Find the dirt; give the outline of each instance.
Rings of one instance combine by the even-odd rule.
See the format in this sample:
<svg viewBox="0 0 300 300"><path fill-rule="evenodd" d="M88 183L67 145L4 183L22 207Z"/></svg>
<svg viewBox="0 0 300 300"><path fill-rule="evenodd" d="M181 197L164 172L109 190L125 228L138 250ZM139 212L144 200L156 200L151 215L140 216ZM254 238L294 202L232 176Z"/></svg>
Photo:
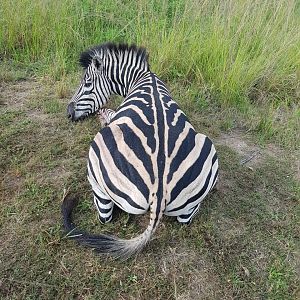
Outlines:
<svg viewBox="0 0 300 300"><path fill-rule="evenodd" d="M0 83L0 98L3 104L11 109L15 109L17 110L24 107L25 104L30 100L33 95L43 91L43 88L40 83L34 80L28 80L24 81L19 81L11 83L12 82L6 83Z"/></svg>
<svg viewBox="0 0 300 300"><path fill-rule="evenodd" d="M283 150L280 149L274 145L270 144L263 148L258 145L251 142L246 133L242 131L238 130L234 130L228 133L222 133L216 140L215 138L216 145L224 145L230 148L240 156L240 164L244 165L250 168L254 168L260 165L268 156L273 157L279 157L283 154Z"/></svg>
<svg viewBox="0 0 300 300"><path fill-rule="evenodd" d="M10 110L11 111L24 111L30 119L35 119L39 122L43 123L48 116L39 111L33 110L29 110L27 106L30 101L41 93L43 93L43 88L40 83L32 79L33 80L24 80L13 82L0 82L0 94L1 106ZM16 192L21 189L23 182L23 178L19 173L18 169L5 173L1 183L4 189L9 190Z"/></svg>
<svg viewBox="0 0 300 300"><path fill-rule="evenodd" d="M221 145L227 146L239 155L240 159L240 164L250 169L254 170L258 167L268 158L273 158L279 160L289 159L294 161L293 174L296 180L300 182L300 150L297 150L292 153L287 154L285 150L271 143L264 145L264 147L254 143L247 132L239 130L233 130L227 133L222 133L219 137L215 139L216 146Z"/></svg>
<svg viewBox="0 0 300 300"><path fill-rule="evenodd" d="M296 169L295 174L296 178L300 183L300 155L295 155L295 171Z"/></svg>

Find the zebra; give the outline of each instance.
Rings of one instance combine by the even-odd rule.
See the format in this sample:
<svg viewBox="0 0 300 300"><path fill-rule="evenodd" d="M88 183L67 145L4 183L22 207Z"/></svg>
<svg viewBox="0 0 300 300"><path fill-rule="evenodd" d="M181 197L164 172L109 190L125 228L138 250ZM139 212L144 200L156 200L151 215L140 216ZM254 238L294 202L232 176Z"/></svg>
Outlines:
<svg viewBox="0 0 300 300"><path fill-rule="evenodd" d="M189 224L198 211L203 199L216 184L218 177L218 160L215 147L207 136L197 133L187 117L172 98L165 84L156 74L150 71L147 49L133 45L107 43L94 47L83 52L79 60L84 70L84 75L80 85L67 108L68 117L74 121L81 120L92 114L98 112L105 126L97 133L90 146L87 165L89 182L92 188L94 203L98 213L100 222L104 224L111 221L113 209L115 205L130 214L144 214L150 209L150 218L148 226L142 234L128 240L105 234L93 235L78 230L72 222L72 211L77 202L66 198L62 205L62 212L65 227L72 237L82 244L93 248L100 253L123 258L127 258L139 252L148 242L156 230L163 215L174 216L181 224ZM114 111L105 107L111 94L121 95L124 99L120 106Z"/></svg>

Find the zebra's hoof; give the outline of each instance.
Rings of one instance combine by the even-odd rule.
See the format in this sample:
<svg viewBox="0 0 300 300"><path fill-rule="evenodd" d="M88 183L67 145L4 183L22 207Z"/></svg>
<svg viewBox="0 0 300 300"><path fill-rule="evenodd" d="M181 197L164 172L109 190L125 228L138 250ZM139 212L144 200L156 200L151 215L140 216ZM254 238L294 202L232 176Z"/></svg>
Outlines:
<svg viewBox="0 0 300 300"><path fill-rule="evenodd" d="M191 224L192 220L193 219L187 220L189 221L185 221L182 219L177 219L178 222L183 225L188 226Z"/></svg>
<svg viewBox="0 0 300 300"><path fill-rule="evenodd" d="M101 224L105 224L111 221L112 219L112 214L111 216L107 218L105 216L105 218L100 216L99 214L98 217L98 218Z"/></svg>

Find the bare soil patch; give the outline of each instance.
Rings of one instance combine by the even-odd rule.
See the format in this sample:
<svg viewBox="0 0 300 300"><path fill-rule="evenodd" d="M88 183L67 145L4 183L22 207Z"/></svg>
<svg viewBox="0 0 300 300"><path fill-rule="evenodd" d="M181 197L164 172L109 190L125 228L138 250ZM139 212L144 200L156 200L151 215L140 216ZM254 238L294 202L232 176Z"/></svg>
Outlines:
<svg viewBox="0 0 300 300"><path fill-rule="evenodd" d="M295 151L292 153L288 153L288 151L280 148L272 143L268 143L263 147L257 144L249 138L249 134L243 131L238 130L234 130L228 133L222 133L219 137L215 139L216 145L224 145L228 147L238 154L240 158L240 164L252 169L259 167L267 158L272 158L278 160L292 160L294 164L292 167L294 176L296 180L300 182L300 149Z"/></svg>
<svg viewBox="0 0 300 300"><path fill-rule="evenodd" d="M265 160L266 156L279 157L282 153L282 151L273 145L269 145L265 148L259 147L261 146L255 144L248 139L246 133L238 130L227 133L222 133L216 140L216 145L224 145L230 148L240 156L240 162L241 164L251 168L254 168L258 166Z"/></svg>
<svg viewBox="0 0 300 300"><path fill-rule="evenodd" d="M26 103L27 102L32 99L33 96L42 92L43 92L43 88L39 82L34 80L21 80L23 81L11 82L4 82L0 83L0 98L3 104L11 109L18 110L21 108L23 108Z"/></svg>

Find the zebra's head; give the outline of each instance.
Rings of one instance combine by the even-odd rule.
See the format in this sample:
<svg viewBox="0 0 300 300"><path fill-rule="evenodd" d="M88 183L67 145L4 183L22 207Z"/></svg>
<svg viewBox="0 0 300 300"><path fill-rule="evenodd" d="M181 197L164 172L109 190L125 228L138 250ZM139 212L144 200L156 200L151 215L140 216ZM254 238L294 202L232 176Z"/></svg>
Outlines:
<svg viewBox="0 0 300 300"><path fill-rule="evenodd" d="M108 43L100 45L85 51L81 54L79 62L84 69L84 74L79 87L69 103L67 110L68 117L73 121L83 119L97 111L106 104L111 94L117 94L125 97L131 87L137 79L141 77L144 73L149 71L148 58L148 54L144 48L138 48L134 45L129 46L122 44L117 45Z"/></svg>
<svg viewBox="0 0 300 300"><path fill-rule="evenodd" d="M80 63L84 69L84 74L79 87L72 98L68 106L67 111L68 116L72 121L76 121L84 118L98 111L101 107L105 105L107 101L111 94L111 85L110 80L106 73L104 62L103 53L100 51L87 51L82 53L80 59Z"/></svg>

